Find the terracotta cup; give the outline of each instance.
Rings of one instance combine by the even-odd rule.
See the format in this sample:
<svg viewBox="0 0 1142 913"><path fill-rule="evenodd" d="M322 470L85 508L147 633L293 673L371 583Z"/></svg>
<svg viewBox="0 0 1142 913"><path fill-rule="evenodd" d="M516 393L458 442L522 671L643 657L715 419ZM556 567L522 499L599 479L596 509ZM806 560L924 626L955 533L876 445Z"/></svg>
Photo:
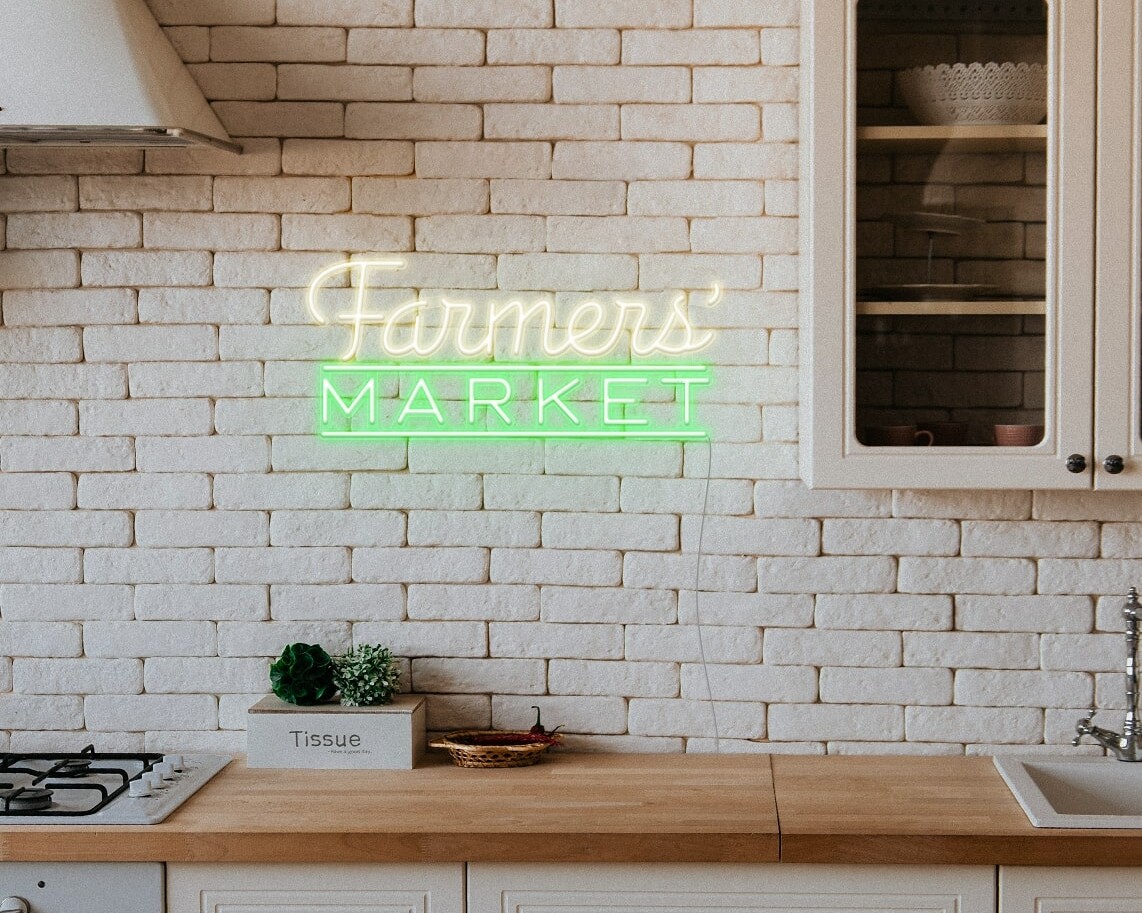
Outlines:
<svg viewBox="0 0 1142 913"><path fill-rule="evenodd" d="M866 426L864 430L864 444L871 446L932 446L934 439L934 434L928 430L920 430L914 423L905 425L876 425Z"/></svg>
<svg viewBox="0 0 1142 913"><path fill-rule="evenodd" d="M1027 447L1036 445L1043 439L1044 431L1044 425L1018 424L996 424L993 429L996 446L1010 446Z"/></svg>
<svg viewBox="0 0 1142 913"><path fill-rule="evenodd" d="M969 427L967 422L932 422L919 424L917 428L930 432L933 436L933 441L936 446L961 446L966 444Z"/></svg>

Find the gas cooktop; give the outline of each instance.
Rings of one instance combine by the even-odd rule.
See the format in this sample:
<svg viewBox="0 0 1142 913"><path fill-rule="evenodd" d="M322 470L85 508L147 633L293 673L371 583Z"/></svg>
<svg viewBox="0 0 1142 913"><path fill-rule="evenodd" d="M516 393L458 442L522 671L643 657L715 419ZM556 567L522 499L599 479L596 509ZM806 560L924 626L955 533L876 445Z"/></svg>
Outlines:
<svg viewBox="0 0 1142 913"><path fill-rule="evenodd" d="M0 753L0 827L19 824L154 824L162 821L231 761L231 757L211 754L98 753L90 746L77 753L41 754Z"/></svg>

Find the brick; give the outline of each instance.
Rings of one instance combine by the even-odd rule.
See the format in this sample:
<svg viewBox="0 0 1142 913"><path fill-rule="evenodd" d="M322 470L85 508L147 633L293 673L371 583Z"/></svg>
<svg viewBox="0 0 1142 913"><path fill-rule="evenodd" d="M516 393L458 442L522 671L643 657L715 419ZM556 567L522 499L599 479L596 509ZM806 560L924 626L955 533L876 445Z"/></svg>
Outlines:
<svg viewBox="0 0 1142 913"><path fill-rule="evenodd" d="M202 248L230 250L271 250L277 248L279 237L277 217L267 215L236 215L165 213L148 213L144 218L143 234L146 247L184 250Z"/></svg>
<svg viewBox="0 0 1142 913"><path fill-rule="evenodd" d="M12 674L13 686L16 691L29 694L85 694L89 693L134 694L141 692L143 683L142 663L134 660L64 659L18 659L13 663Z"/></svg>
<svg viewBox="0 0 1142 913"><path fill-rule="evenodd" d="M66 473L19 473L7 470L0 476L0 509L19 510L52 510L69 509L75 506L75 482L73 477Z"/></svg>
<svg viewBox="0 0 1142 913"><path fill-rule="evenodd" d="M39 251L17 251L0 251L0 271L4 275L5 289L40 289L73 288L80 284L80 260L78 252L71 250Z"/></svg>
<svg viewBox="0 0 1142 913"><path fill-rule="evenodd" d="M1101 526L1101 557L1112 558L1135 558L1142 557L1142 524L1136 523L1106 523Z"/></svg>
<svg viewBox="0 0 1142 913"><path fill-rule="evenodd" d="M815 626L824 629L859 629L892 631L899 630L949 630L952 626L953 610L952 597L945 595L930 595L877 594L847 595L820 594L816 601Z"/></svg>
<svg viewBox="0 0 1142 913"><path fill-rule="evenodd" d="M63 363L80 361L82 354L79 335L77 330L69 328L29 329L7 328L0 338L0 361L8 363L33 362L46 363Z"/></svg>
<svg viewBox="0 0 1142 913"><path fill-rule="evenodd" d="M900 634L887 631L863 631L776 629L766 632L764 658L765 664L780 665L819 665L865 667L892 667L901 665L902 654Z"/></svg>
<svg viewBox="0 0 1142 913"><path fill-rule="evenodd" d="M153 693L194 693L200 690L204 682L210 682L214 693L251 693L263 688L268 676L268 661L262 658L194 657L156 657L146 661L144 665L144 678L146 691Z"/></svg>
<svg viewBox="0 0 1142 913"><path fill-rule="evenodd" d="M690 245L688 227L685 220L680 218L615 216L611 217L553 216L547 220L547 250L561 252L628 252L633 253L688 250Z"/></svg>
<svg viewBox="0 0 1142 913"><path fill-rule="evenodd" d="M242 150L241 155L210 147L179 149L148 149L146 155L146 171L152 174L256 175L275 175L281 172L281 142L273 138L243 138L240 143Z"/></svg>
<svg viewBox="0 0 1142 913"><path fill-rule="evenodd" d="M756 663L760 660L762 643L760 632L755 628L721 626L702 631L695 625L674 625L658 626L646 624L631 624L625 628L625 659L637 661L649 660L656 661L726 663Z"/></svg>
<svg viewBox="0 0 1142 913"><path fill-rule="evenodd" d="M395 215L420 215L468 212L481 213L488 211L488 183L482 180L439 180L354 178L353 183L353 211Z"/></svg>
<svg viewBox="0 0 1142 913"><path fill-rule="evenodd" d="M216 330L208 326L165 327L160 326L98 327L85 328L83 339L85 359L89 362L214 361L218 353Z"/></svg>
<svg viewBox="0 0 1142 913"><path fill-rule="evenodd" d="M624 140L721 141L746 141L760 138L761 126L759 109L752 105L710 104L683 104L679 105L659 104L626 104L622 111L622 136Z"/></svg>
<svg viewBox="0 0 1142 913"><path fill-rule="evenodd" d="M434 29L419 27L415 29L354 28L349 31L347 61L355 64L422 65L478 65L484 61L484 33L473 29ZM489 60L489 62L515 62L509 60L499 61ZM521 62L545 62L541 60Z"/></svg>
<svg viewBox="0 0 1142 913"><path fill-rule="evenodd" d="M642 28L688 28L692 23L691 0L626 0L621 4L608 3L603 0L556 0L556 24L561 28L589 27Z"/></svg>
<svg viewBox="0 0 1142 913"><path fill-rule="evenodd" d="M544 178L552 176L552 156L550 144L544 143L514 142L482 143L443 142L420 142L416 150L416 169L418 177L433 178Z"/></svg>
<svg viewBox="0 0 1142 913"><path fill-rule="evenodd" d="M672 663L595 661L554 659L549 663L548 686L551 694L572 694L633 697L677 697L679 692L678 666Z"/></svg>
<svg viewBox="0 0 1142 913"><path fill-rule="evenodd" d="M206 656L215 654L217 647L215 625L207 621L89 621L84 626L84 648L87 656L98 657Z"/></svg>
<svg viewBox="0 0 1142 913"><path fill-rule="evenodd" d="M677 618L677 596L672 592L664 590L639 590L633 589L544 586L541 591L542 619L547 622L672 624Z"/></svg>
<svg viewBox="0 0 1142 913"><path fill-rule="evenodd" d="M149 5L156 19L163 25L270 24L274 22L275 10L274 0L243 0L237 4L230 0L150 0Z"/></svg>
<svg viewBox="0 0 1142 913"><path fill-rule="evenodd" d="M417 0L415 14L416 27L473 28L547 28L554 25L550 0Z"/></svg>
<svg viewBox="0 0 1142 913"><path fill-rule="evenodd" d="M313 326L223 326L219 332L219 355L224 360L243 360L253 357L291 361L313 362L329 358L347 348L350 338L348 328L333 326L325 327ZM305 266L285 261L277 261L283 273L281 278L300 286L306 270ZM257 270L257 261L245 263L233 263L229 269L234 275L230 278L234 283L252 281L237 276L239 272L252 276ZM302 257L315 255L293 254L287 256Z"/></svg>
<svg viewBox="0 0 1142 913"><path fill-rule="evenodd" d="M953 679L951 671L943 669L903 668L862 668L833 667L820 670L821 702L845 704L949 705L952 701Z"/></svg>
<svg viewBox="0 0 1142 913"><path fill-rule="evenodd" d="M13 730L31 730L44 729L67 730L81 729L84 725L84 716L80 696L46 696L15 694L0 695L0 726Z"/></svg>
<svg viewBox="0 0 1142 913"><path fill-rule="evenodd" d="M212 502L210 478L204 474L86 473L79 477L78 506L82 508L143 510L148 508L195 509L202 510L210 507Z"/></svg>
<svg viewBox="0 0 1142 913"><path fill-rule="evenodd" d="M538 215L621 215L625 210L626 187L622 182L531 180L498 180L491 181L491 211L497 213L514 213Z"/></svg>
<svg viewBox="0 0 1142 913"><path fill-rule="evenodd" d="M795 180L799 171L797 146L770 143L701 142L694 149L694 173L697 178L723 181L728 180ZM780 223L771 220L756 224L775 226ZM731 105L725 107L736 108L741 106ZM711 108L723 107L710 105Z"/></svg>
<svg viewBox="0 0 1142 913"><path fill-rule="evenodd" d="M440 67L424 66L416 68L412 86L412 95L418 102L441 103L538 102L548 101L551 96L551 72L548 67L530 66L503 67L487 65L476 67Z"/></svg>
<svg viewBox="0 0 1142 913"><path fill-rule="evenodd" d="M91 584L5 584L0 587L0 609L6 622L33 622L128 619L132 617L132 587L116 585L100 586Z"/></svg>
<svg viewBox="0 0 1142 913"><path fill-rule="evenodd" d="M673 103L684 104L691 101L690 70L684 67L649 67L631 68L608 66L585 66L566 65L554 67L552 79L553 100L558 103L598 104L609 103Z"/></svg>
<svg viewBox="0 0 1142 913"><path fill-rule="evenodd" d="M387 141L320 139L287 139L283 145L282 167L285 174L331 176L352 175L409 175L413 169L413 146L406 142Z"/></svg>
<svg viewBox="0 0 1142 913"><path fill-rule="evenodd" d="M1053 523L1039 520L1024 522L995 522L971 521L963 523L963 556L979 555L993 557L1033 555L1037 557L1068 557L1093 558L1099 556L1099 529L1096 523Z"/></svg>
<svg viewBox="0 0 1142 913"><path fill-rule="evenodd" d="M674 551L679 548L678 521L671 516L640 514L550 513L543 517L543 545L549 548L602 548Z"/></svg>
<svg viewBox="0 0 1142 913"><path fill-rule="evenodd" d="M756 181L691 180L635 182L630 185L628 195L628 207L631 215L654 216L672 215L683 216L747 216L760 214L763 209L763 195L761 182Z"/></svg>
<svg viewBox="0 0 1142 913"><path fill-rule="evenodd" d="M327 547L286 548L282 547L262 548L218 548L215 552L215 579L220 583L344 583L350 580L350 558L348 549Z"/></svg>
<svg viewBox="0 0 1142 913"><path fill-rule="evenodd" d="M266 472L269 462L269 444L266 438L254 436L226 437L214 436L202 438L140 438L136 440L137 469L142 472Z"/></svg>
<svg viewBox="0 0 1142 913"><path fill-rule="evenodd" d="M890 741L903 739L905 727L904 708L893 706L865 705L816 705L776 704L768 708L767 731L769 740L782 741L820 739L849 739Z"/></svg>
<svg viewBox="0 0 1142 913"><path fill-rule="evenodd" d="M264 546L270 543L268 520L264 514L250 511L193 510L189 511L139 511L135 517L135 535L137 544L144 547L205 547L228 546Z"/></svg>
<svg viewBox="0 0 1142 913"><path fill-rule="evenodd" d="M397 511L275 510L271 518L270 531L270 543L276 546L398 546L405 544L405 517Z"/></svg>
<svg viewBox="0 0 1142 913"><path fill-rule="evenodd" d="M691 225L690 245L694 251L702 253L747 253L756 251L763 254L786 253L795 253L797 249L796 222L790 219L766 217L732 218L732 217L696 220Z"/></svg>
<svg viewBox="0 0 1142 913"><path fill-rule="evenodd" d="M693 73L693 93L695 102L727 102L788 103L798 101L798 71L794 68L716 66L696 68Z"/></svg>
<svg viewBox="0 0 1142 913"><path fill-rule="evenodd" d="M353 508L452 510L478 509L481 505L481 492L480 477L475 475L437 475L421 476L374 473L357 473L352 476L350 502ZM489 509L511 508L512 506L487 503Z"/></svg>
<svg viewBox="0 0 1142 913"><path fill-rule="evenodd" d="M758 561L758 588L760 592L777 593L862 593L893 592L896 580L896 559L884 556L869 557L824 557L810 558L788 557L763 558Z"/></svg>
<svg viewBox="0 0 1142 913"><path fill-rule="evenodd" d="M1096 672L1110 672L1119 670L1121 666L1119 650L1120 636L1109 634L1044 634L1041 643L1042 652L1041 659L1042 668L1049 670Z"/></svg>
<svg viewBox="0 0 1142 913"><path fill-rule="evenodd" d="M382 643L390 647L397 655L406 657L435 656L480 658L488 656L486 628L483 622L384 622L372 621L353 625L353 639L355 643Z"/></svg>
<svg viewBox="0 0 1142 913"><path fill-rule="evenodd" d="M544 29L510 29L489 31L487 37L487 60L489 64L509 64L513 65L532 64L618 64L620 60L620 36L618 31L610 29L580 29L560 28L556 30Z"/></svg>
<svg viewBox="0 0 1142 913"><path fill-rule="evenodd" d="M54 290L5 291L3 304L5 326L63 326L134 323L136 318L135 293L128 289L66 289Z"/></svg>
<svg viewBox="0 0 1142 913"><path fill-rule="evenodd" d="M505 621L534 621L539 619L539 588L531 585L482 585L415 584L408 587L408 618L430 621L449 620Z"/></svg>
<svg viewBox="0 0 1142 913"><path fill-rule="evenodd" d="M545 693L545 664L542 660L522 659L443 659L426 658L413 660L411 689L421 693L436 691L455 693L485 693L540 694Z"/></svg>
<svg viewBox="0 0 1142 913"><path fill-rule="evenodd" d="M223 252L216 255L214 267L214 282L217 287L256 288L269 286L302 288L307 287L315 274L337 259L337 254L297 252L284 252L256 253L237 253ZM243 331L265 335L268 331L261 328L225 329L231 339ZM311 327L315 332L321 328Z"/></svg>
<svg viewBox="0 0 1142 913"><path fill-rule="evenodd" d="M1031 492L1021 490L973 492L969 498L964 492L950 491L925 491L907 490L893 492L893 515L899 517L944 518L961 520L1018 520L1029 519L1031 515Z"/></svg>
<svg viewBox="0 0 1142 913"><path fill-rule="evenodd" d="M58 622L9 622L0 623L0 651L6 656L37 657L76 657L82 654L80 625Z"/></svg>
<svg viewBox="0 0 1142 913"><path fill-rule="evenodd" d="M404 592L399 585L375 585L354 583L341 585L275 585L271 587L271 610L274 620L345 620L350 621L369 620L401 620L404 616Z"/></svg>
<svg viewBox="0 0 1142 913"><path fill-rule="evenodd" d="M488 580L488 550L483 548L356 548L353 553L353 581L372 583L480 583Z"/></svg>
<svg viewBox="0 0 1142 913"><path fill-rule="evenodd" d="M542 446L540 442L524 441L472 442L411 441L409 447L409 468L412 473L450 473L460 464L468 471L486 473L504 473L510 471L525 473L538 473L542 465Z"/></svg>
<svg viewBox="0 0 1142 913"><path fill-rule="evenodd" d="M134 452L131 440L124 438L85 439L81 438L26 438L0 438L0 456L6 471L25 472L44 472L59 471L72 472L129 470L134 468Z"/></svg>
<svg viewBox="0 0 1142 913"><path fill-rule="evenodd" d="M214 560L210 549L114 548L88 548L84 554L84 581L96 583L207 583L213 578Z"/></svg>
<svg viewBox="0 0 1142 913"><path fill-rule="evenodd" d="M659 254L643 255L640 259L640 287L645 290L657 290L679 288L708 288L717 277L725 289L758 288L761 284L761 262L758 256L735 256L692 253L688 254Z"/></svg>
<svg viewBox="0 0 1142 913"><path fill-rule="evenodd" d="M996 707L1089 707L1094 697L1093 679L1089 674L1076 672L961 670L956 673L955 690L955 702L960 705Z"/></svg>
<svg viewBox="0 0 1142 913"><path fill-rule="evenodd" d="M413 25L413 0L380 0L376 2L363 3L358 0L328 0L316 7L308 0L279 0L277 7L277 22L281 25L366 26L371 27L394 26L407 27Z"/></svg>
<svg viewBox="0 0 1142 913"><path fill-rule="evenodd" d="M684 590L679 593L679 621L688 624L714 625L807 628L813 623L813 596L805 594L781 595L750 593L708 593Z"/></svg>
<svg viewBox="0 0 1142 913"><path fill-rule="evenodd" d="M284 64L278 67L277 98L285 100L389 101L406 101L413 98L413 72L406 67L380 66L297 64Z"/></svg>
<svg viewBox="0 0 1142 913"><path fill-rule="evenodd" d="M120 174L137 173L142 170L142 150L133 149L83 148L38 148L34 146L12 147L7 150L7 171L12 174L76 175L81 174Z"/></svg>
<svg viewBox="0 0 1142 913"><path fill-rule="evenodd" d="M633 289L638 281L638 262L635 257L621 254L609 255L562 253L525 254L506 254L500 257L498 263L499 287L505 289L522 290L571 291L603 291Z"/></svg>
<svg viewBox="0 0 1142 913"><path fill-rule="evenodd" d="M52 211L69 212L75 210L78 204L77 178L69 176L57 176L31 177L10 175L0 178L0 212L6 213L21 212L45 212Z"/></svg>
<svg viewBox="0 0 1142 913"><path fill-rule="evenodd" d="M85 286L131 286L208 285L211 280L212 256L206 252L181 251L177 252L111 251L107 252L84 252L82 259L82 278Z"/></svg>
<svg viewBox="0 0 1142 913"><path fill-rule="evenodd" d="M904 665L909 666L925 666L967 668L1033 669L1039 667L1039 638L1031 634L981 634L961 632L945 632L937 633L905 631L903 635L904 647Z"/></svg>
<svg viewBox="0 0 1142 913"><path fill-rule="evenodd" d="M313 420L313 405L311 400L299 398L258 398L260 399L222 400L216 404L214 426L219 434L266 434L291 433L302 434L311 431Z"/></svg>
<svg viewBox="0 0 1142 913"><path fill-rule="evenodd" d="M556 145L552 166L552 177L559 179L586 180L621 180L628 181L687 178L690 174L691 148L682 143L604 142L561 142Z"/></svg>
<svg viewBox="0 0 1142 913"><path fill-rule="evenodd" d="M717 702L634 698L629 703L629 731L634 735L663 736L673 735L691 737L696 735L711 736L715 735L715 721L719 738L759 738L764 734L765 716L763 709L756 704L733 702Z"/></svg>
<svg viewBox="0 0 1142 913"><path fill-rule="evenodd" d="M819 550L820 534L818 522L811 520L758 520L750 518L731 518L711 516L700 522L698 518L688 517L683 521L682 532L683 549L689 551L698 551L700 541L701 551L708 554L738 555L793 556L816 556Z"/></svg>
<svg viewBox="0 0 1142 913"><path fill-rule="evenodd" d="M624 476L621 487L621 509L633 513L707 513L711 516L749 513L751 509L752 486L744 480L712 480L707 484L705 480L677 479L664 480Z"/></svg>
<svg viewBox="0 0 1142 913"><path fill-rule="evenodd" d="M618 140L620 136L619 107L612 105L491 104L485 105L485 138L490 139L529 140Z"/></svg>
<svg viewBox="0 0 1142 913"><path fill-rule="evenodd" d="M207 176L94 176L79 178L79 205L86 210L142 210L205 211L211 209L211 178Z"/></svg>
<svg viewBox="0 0 1142 913"><path fill-rule="evenodd" d="M188 68L205 95L212 100L248 100L268 101L273 100L277 92L277 69L270 63L200 63L190 64Z"/></svg>
<svg viewBox="0 0 1142 913"><path fill-rule="evenodd" d="M1092 631L1092 607L1090 598L1086 596L1063 597L1053 596L991 596L957 595L956 600L956 625L958 629L972 631L1086 633Z"/></svg>
<svg viewBox="0 0 1142 913"><path fill-rule="evenodd" d="M269 314L269 293L261 289L226 289L204 288L176 289L159 288L140 290L138 307L140 322L158 324L265 324Z"/></svg>
<svg viewBox="0 0 1142 913"><path fill-rule="evenodd" d="M7 218L7 248L12 249L26 248L37 249L87 247L126 248L141 246L140 217L132 213L52 213L32 214L14 213Z"/></svg>
<svg viewBox="0 0 1142 913"><path fill-rule="evenodd" d="M132 544L131 516L127 513L100 511L0 511L0 546L124 546Z"/></svg>
<svg viewBox="0 0 1142 913"><path fill-rule="evenodd" d="M288 644L299 642L321 644L331 653L340 653L352 646L350 625L344 622L321 622L297 622L268 624L263 622L221 622L218 626L218 655L244 657L259 656L277 658Z"/></svg>
<svg viewBox="0 0 1142 913"><path fill-rule="evenodd" d="M258 177L224 176L216 179L214 189L214 206L218 212L263 212L267 210L281 212L342 212L349 208L350 184L345 178L315 177L280 177L276 178Z"/></svg>
<svg viewBox="0 0 1142 913"><path fill-rule="evenodd" d="M882 520L828 519L823 522L823 552L834 554L873 555L893 554L898 555L956 555L959 550L960 531L958 524L950 521L908 520Z"/></svg>
<svg viewBox="0 0 1142 913"><path fill-rule="evenodd" d="M250 362L207 363L167 362L133 364L129 367L130 393L132 397L239 396L257 396L263 392L262 364Z"/></svg>
<svg viewBox="0 0 1142 913"><path fill-rule="evenodd" d="M275 472L340 470L365 470L404 469L406 465L405 446L402 442L391 442L380 446L375 442L354 446L341 445L332 453L326 442L309 434L303 435L275 436L272 443L272 467Z"/></svg>
<svg viewBox="0 0 1142 913"><path fill-rule="evenodd" d="M618 511L618 480L614 478L560 476L531 476L489 475L484 477L484 508L495 510L515 510L574 511L579 510Z"/></svg>
<svg viewBox="0 0 1142 913"><path fill-rule="evenodd" d="M681 683L681 697L688 699L703 699L765 702L770 703L811 702L817 698L817 671L809 667L769 667L761 665L711 665L705 668L697 663L682 666Z"/></svg>
<svg viewBox="0 0 1142 913"><path fill-rule="evenodd" d="M186 620L263 620L269 617L267 588L262 586L218 585L165 585L142 585L135 587L135 616L139 619L188 621Z"/></svg>
<svg viewBox="0 0 1142 913"><path fill-rule="evenodd" d="M262 61L284 63L344 61L346 54L346 32L339 28L301 27L277 27L263 28L239 26L218 26L211 31L211 59L218 61Z"/></svg>
<svg viewBox="0 0 1142 913"><path fill-rule="evenodd" d="M182 433L187 434L210 434L213 429L213 411L208 400L126 401L122 402L106 401L84 402L80 404L80 433L89 437L123 435L158 435Z"/></svg>
<svg viewBox="0 0 1142 913"><path fill-rule="evenodd" d="M293 473L216 475L214 481L214 503L217 508L239 510L262 510L300 508L318 508L335 509L349 507L348 491L349 478L341 474Z"/></svg>
<svg viewBox="0 0 1142 913"><path fill-rule="evenodd" d="M415 140L474 140L481 138L483 118L481 109L475 105L419 103L415 105L401 103L355 102L347 105L345 116L345 136L354 139Z"/></svg>
<svg viewBox="0 0 1142 913"><path fill-rule="evenodd" d="M617 585L622 578L622 557L618 552L599 550L576 550L495 548L491 555L490 580L494 583L580 584L587 586Z"/></svg>
<svg viewBox="0 0 1142 913"><path fill-rule="evenodd" d="M1035 587L1035 564L1028 559L984 558L926 558L904 557L900 559L899 591L904 592L929 593L975 593L1012 595L1033 592Z"/></svg>
<svg viewBox="0 0 1142 913"><path fill-rule="evenodd" d="M999 744L1035 744L1041 741L1043 730L1043 714L1041 710L1025 708L927 707L907 707L906 712L906 736L910 741L923 742L953 741L958 742L991 742Z"/></svg>
<svg viewBox="0 0 1142 913"><path fill-rule="evenodd" d="M537 547L540 541L540 519L537 513L504 511L413 511L408 514L408 543L415 546Z"/></svg>
<svg viewBox="0 0 1142 913"><path fill-rule="evenodd" d="M763 4L743 4L734 0L695 0L694 25L700 27L760 27L789 26L798 24L799 6L796 0L768 0Z"/></svg>
<svg viewBox="0 0 1142 913"><path fill-rule="evenodd" d="M693 66L705 64L723 66L734 64L757 64L761 59L758 32L736 30L670 31L629 29L623 32L622 61L624 65L659 65L680 64Z"/></svg>
<svg viewBox="0 0 1142 913"><path fill-rule="evenodd" d="M699 565L692 556L642 552L628 552L624 558L623 585L634 588L696 588L700 590L749 592L757 589L755 562L748 558L724 556L703 556Z"/></svg>
<svg viewBox="0 0 1142 913"><path fill-rule="evenodd" d="M416 222L416 246L417 250L456 253L507 253L544 250L545 244L545 220L537 216L511 215L450 215L421 217Z"/></svg>

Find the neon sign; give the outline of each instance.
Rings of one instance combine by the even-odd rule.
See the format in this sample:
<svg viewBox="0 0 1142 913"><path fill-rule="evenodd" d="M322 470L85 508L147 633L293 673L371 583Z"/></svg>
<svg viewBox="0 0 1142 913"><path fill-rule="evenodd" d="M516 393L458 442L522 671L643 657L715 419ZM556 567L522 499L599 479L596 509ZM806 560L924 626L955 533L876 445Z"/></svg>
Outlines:
<svg viewBox="0 0 1142 913"><path fill-rule="evenodd" d="M696 421L695 391L712 383L707 366L668 364L667 359L699 352L713 341L713 332L697 329L688 318L686 292L671 292L665 315L654 320L650 304L632 294L600 301L596 296L577 304L563 320L557 321L555 303L545 295L526 302L517 297L478 304L445 295L437 303L417 296L386 311L375 309L373 277L405 268L399 257L338 262L317 273L305 294L307 307L317 324L345 326L350 330L350 344L337 361L319 367L317 435L330 440L405 438L504 438L698 440L708 436ZM349 280L351 306L328 307L331 282ZM357 361L368 346L385 358L413 360L409 363ZM654 359L654 363L608 363L628 353L636 359ZM721 297L716 285L701 302L713 307ZM420 362L445 354L447 363ZM568 357L597 362L568 364ZM511 361L485 363L499 355Z"/></svg>

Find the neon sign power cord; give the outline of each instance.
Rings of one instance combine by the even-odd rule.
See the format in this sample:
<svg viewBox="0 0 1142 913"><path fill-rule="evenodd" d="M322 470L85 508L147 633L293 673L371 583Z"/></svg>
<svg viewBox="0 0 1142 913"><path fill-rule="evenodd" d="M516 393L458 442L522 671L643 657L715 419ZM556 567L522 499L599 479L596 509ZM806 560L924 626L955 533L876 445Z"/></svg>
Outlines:
<svg viewBox="0 0 1142 913"><path fill-rule="evenodd" d="M720 735L717 708L712 691L704 640L700 606L701 598L700 593L701 563L703 555L704 532L712 470L712 441L707 438L706 445L707 464L703 487L702 505L699 517L698 539L697 543L693 593L694 597L694 609L700 658L712 720L714 739L714 754L720 754Z"/></svg>

